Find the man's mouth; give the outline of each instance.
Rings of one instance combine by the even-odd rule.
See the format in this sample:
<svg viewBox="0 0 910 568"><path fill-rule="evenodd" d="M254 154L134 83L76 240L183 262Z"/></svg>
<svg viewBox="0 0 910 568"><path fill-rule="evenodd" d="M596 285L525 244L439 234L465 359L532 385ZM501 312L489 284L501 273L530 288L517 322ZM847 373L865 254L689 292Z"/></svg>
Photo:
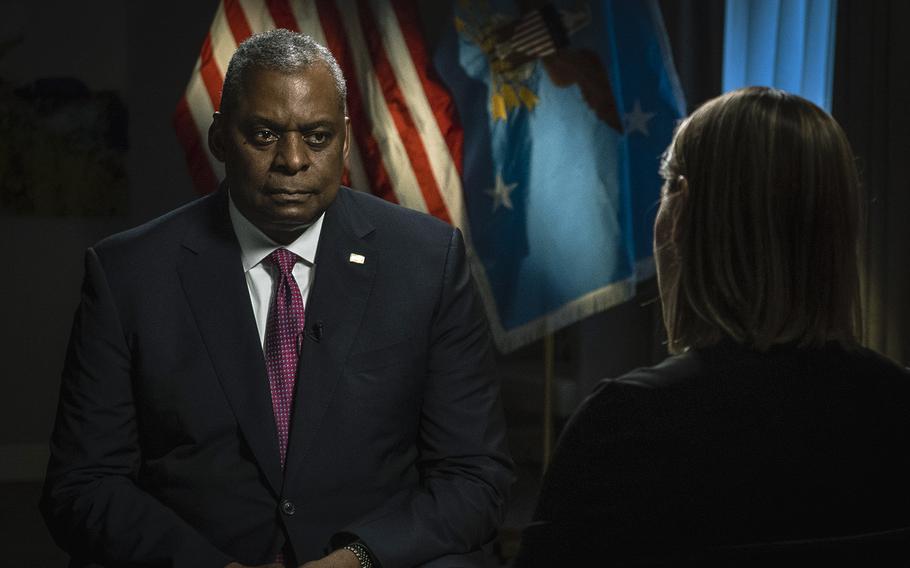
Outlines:
<svg viewBox="0 0 910 568"><path fill-rule="evenodd" d="M300 202L308 199L318 192L302 189L275 188L273 189L266 189L266 194L272 199L281 202Z"/></svg>

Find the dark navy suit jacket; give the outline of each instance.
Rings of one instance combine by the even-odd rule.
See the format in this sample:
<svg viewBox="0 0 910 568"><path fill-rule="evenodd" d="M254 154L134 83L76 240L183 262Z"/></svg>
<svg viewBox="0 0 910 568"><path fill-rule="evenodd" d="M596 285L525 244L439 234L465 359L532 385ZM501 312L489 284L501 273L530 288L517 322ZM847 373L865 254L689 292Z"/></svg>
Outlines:
<svg viewBox="0 0 910 568"><path fill-rule="evenodd" d="M107 239L87 251L83 291L68 350L42 508L55 539L80 563L126 566L222 567L232 559L249 564L270 561L286 538L299 562L317 558L352 534L363 540L386 568L427 564L474 565L480 545L490 540L501 519L512 475L487 323L468 269L461 232L437 220L342 187L325 216L315 262L315 278L306 306L306 325L285 472L280 467L265 364L223 189L152 222ZM362 264L350 261L352 252L366 258Z"/></svg>

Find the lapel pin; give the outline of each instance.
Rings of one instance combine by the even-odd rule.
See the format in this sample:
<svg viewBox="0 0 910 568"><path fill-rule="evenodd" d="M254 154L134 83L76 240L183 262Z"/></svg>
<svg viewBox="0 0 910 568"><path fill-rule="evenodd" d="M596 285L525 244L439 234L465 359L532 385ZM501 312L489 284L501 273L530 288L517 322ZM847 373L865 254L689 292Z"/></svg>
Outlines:
<svg viewBox="0 0 910 568"><path fill-rule="evenodd" d="M363 255L355 253L351 253L349 257L349 262L357 264L361 264L361 265L365 263L365 258Z"/></svg>

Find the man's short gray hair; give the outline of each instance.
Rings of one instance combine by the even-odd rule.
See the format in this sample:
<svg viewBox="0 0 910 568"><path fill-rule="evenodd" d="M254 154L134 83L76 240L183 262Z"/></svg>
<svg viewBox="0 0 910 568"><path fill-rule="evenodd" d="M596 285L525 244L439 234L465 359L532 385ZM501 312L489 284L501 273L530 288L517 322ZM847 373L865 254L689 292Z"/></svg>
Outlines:
<svg viewBox="0 0 910 568"><path fill-rule="evenodd" d="M307 35L283 29L275 29L253 35L240 44L231 59L226 72L221 96L220 109L223 113L229 112L236 107L242 88L244 76L250 68L273 70L290 73L315 64L323 64L333 76L342 109L346 109L346 83L340 67L330 51Z"/></svg>

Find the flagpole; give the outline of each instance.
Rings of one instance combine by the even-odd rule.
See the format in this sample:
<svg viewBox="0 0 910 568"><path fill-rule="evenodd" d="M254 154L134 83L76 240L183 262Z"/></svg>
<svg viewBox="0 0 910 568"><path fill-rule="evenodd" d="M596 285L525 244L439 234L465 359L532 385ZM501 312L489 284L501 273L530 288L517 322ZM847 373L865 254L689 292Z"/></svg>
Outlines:
<svg viewBox="0 0 910 568"><path fill-rule="evenodd" d="M543 337L544 349L544 373L543 398L544 402L543 415L543 450L542 469L544 473L550 461L552 450L553 428L553 394L555 358L555 342L553 333L548 333Z"/></svg>

